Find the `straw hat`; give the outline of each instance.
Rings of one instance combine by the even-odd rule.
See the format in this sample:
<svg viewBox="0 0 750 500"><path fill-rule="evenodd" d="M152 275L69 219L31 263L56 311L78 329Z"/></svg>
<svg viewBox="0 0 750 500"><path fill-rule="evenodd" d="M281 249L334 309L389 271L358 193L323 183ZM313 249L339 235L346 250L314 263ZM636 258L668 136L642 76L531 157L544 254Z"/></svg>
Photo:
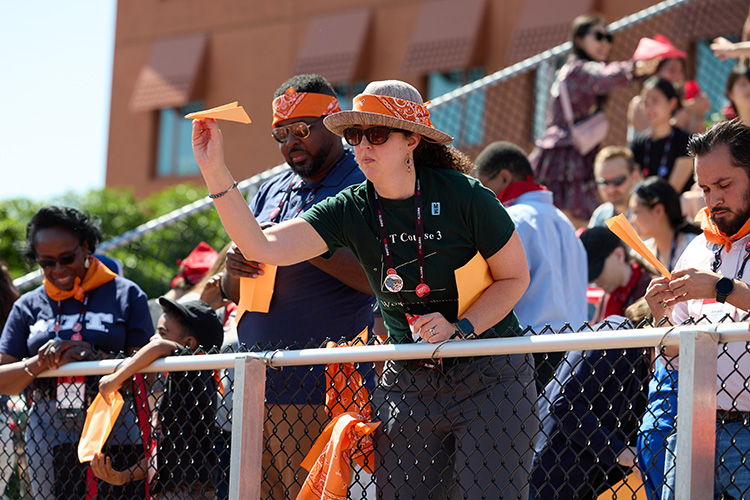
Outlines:
<svg viewBox="0 0 750 500"><path fill-rule="evenodd" d="M334 113L325 117L324 124L329 130L337 135L342 136L344 129L356 125L385 126L392 128L405 130L417 133L429 141L444 145L452 143L453 139L450 135L436 129L432 124L429 118L429 113L419 92L408 83L396 80L370 82L362 93L353 99L353 110ZM377 99L382 96L388 99Z"/></svg>

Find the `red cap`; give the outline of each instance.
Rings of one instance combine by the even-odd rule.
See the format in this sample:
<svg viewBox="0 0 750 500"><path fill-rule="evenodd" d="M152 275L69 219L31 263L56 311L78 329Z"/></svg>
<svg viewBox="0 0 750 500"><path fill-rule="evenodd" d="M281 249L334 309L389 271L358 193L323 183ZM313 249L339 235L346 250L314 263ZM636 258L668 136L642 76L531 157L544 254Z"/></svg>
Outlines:
<svg viewBox="0 0 750 500"><path fill-rule="evenodd" d="M174 287L175 283L178 278L183 277L189 282L194 285L202 279L218 258L218 253L203 241L198 244L184 260L177 260L178 265L183 266L182 272L175 277L172 282L172 287Z"/></svg>
<svg viewBox="0 0 750 500"><path fill-rule="evenodd" d="M687 56L686 52L677 49L670 40L662 35L656 35L653 39L645 37L641 38L633 55L633 60L644 60L659 57L663 59L686 58Z"/></svg>

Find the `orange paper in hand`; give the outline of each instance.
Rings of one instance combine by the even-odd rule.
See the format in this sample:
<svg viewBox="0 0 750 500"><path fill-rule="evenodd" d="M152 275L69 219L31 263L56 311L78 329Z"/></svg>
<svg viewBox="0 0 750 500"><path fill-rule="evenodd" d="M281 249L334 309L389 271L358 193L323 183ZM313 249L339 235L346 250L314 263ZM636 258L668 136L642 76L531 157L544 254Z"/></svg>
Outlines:
<svg viewBox="0 0 750 500"><path fill-rule="evenodd" d="M109 402L103 398L99 392L87 411L87 415L78 448L78 456L81 463L91 461L94 457L96 453L100 453L115 423L123 405L123 398L119 392L115 392L109 396Z"/></svg>
<svg viewBox="0 0 750 500"><path fill-rule="evenodd" d="M606 223L610 230L623 240L629 246L656 268L662 275L671 280L671 274L656 257L646 246L637 234L635 230L626 217L622 213L607 220Z"/></svg>
<svg viewBox="0 0 750 500"><path fill-rule="evenodd" d="M243 106L238 106L238 102L236 101L225 105L201 111L195 112L185 115L186 119L199 119L213 118L219 120L224 120L237 122L245 124L251 123L251 120L244 110Z"/></svg>
<svg viewBox="0 0 750 500"><path fill-rule="evenodd" d="M270 308L270 303L273 295L277 266L267 264L264 268L264 274L256 278L240 278L240 299L235 320L238 325L242 316L246 311L268 313Z"/></svg>
<svg viewBox="0 0 750 500"><path fill-rule="evenodd" d="M464 313L494 281L488 265L485 259L478 253L466 264L460 268L454 271L458 293L458 317L461 317Z"/></svg>

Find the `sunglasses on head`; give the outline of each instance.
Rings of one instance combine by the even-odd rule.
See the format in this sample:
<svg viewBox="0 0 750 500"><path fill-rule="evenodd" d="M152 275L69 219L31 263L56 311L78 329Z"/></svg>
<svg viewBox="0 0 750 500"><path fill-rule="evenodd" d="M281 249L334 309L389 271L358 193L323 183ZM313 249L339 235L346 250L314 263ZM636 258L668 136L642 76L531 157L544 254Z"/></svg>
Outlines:
<svg viewBox="0 0 750 500"><path fill-rule="evenodd" d="M623 175L607 180L608 179L599 178L595 181L597 185L605 187L608 186L618 187L622 185L627 181L628 175Z"/></svg>
<svg viewBox="0 0 750 500"><path fill-rule="evenodd" d="M283 144L287 139L290 132L297 138L304 139L308 137L310 133L310 127L315 123L324 118L321 116L308 125L306 122L296 122L286 126L274 128L272 130L272 137L278 142Z"/></svg>
<svg viewBox="0 0 750 500"><path fill-rule="evenodd" d="M607 33L598 31L594 31L593 34L596 40L600 42L605 40L609 43L613 43L613 36L611 33Z"/></svg>
<svg viewBox="0 0 750 500"><path fill-rule="evenodd" d="M387 141L392 131L393 132L403 132L402 130L394 129L384 126L376 126L365 129L353 128L346 128L343 132L343 136L347 143L352 146L360 145L363 137L366 137L369 143L373 145L382 145Z"/></svg>
<svg viewBox="0 0 750 500"><path fill-rule="evenodd" d="M660 202L660 196L650 187L639 182L634 191L637 197L645 201L649 206L653 206Z"/></svg>
<svg viewBox="0 0 750 500"><path fill-rule="evenodd" d="M63 266L67 266L72 264L76 260L77 256L77 252L80 247L80 244L71 252L63 255L56 258L43 258L41 259L37 258L36 261L41 268L46 269L54 268L58 263Z"/></svg>

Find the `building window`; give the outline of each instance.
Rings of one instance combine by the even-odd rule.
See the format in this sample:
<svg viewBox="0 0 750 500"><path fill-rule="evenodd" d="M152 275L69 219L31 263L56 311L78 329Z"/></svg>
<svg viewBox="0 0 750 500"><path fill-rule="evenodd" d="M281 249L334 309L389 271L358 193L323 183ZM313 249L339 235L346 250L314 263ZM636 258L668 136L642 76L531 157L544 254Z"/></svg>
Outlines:
<svg viewBox="0 0 750 500"><path fill-rule="evenodd" d="M192 133L192 121L184 118L186 114L204 109L204 101L193 101L180 108L166 108L159 110L157 162L157 173L158 177L191 176L201 173L193 155L191 139Z"/></svg>
<svg viewBox="0 0 750 500"><path fill-rule="evenodd" d="M486 90L480 90L472 93L466 97L456 100L431 111L431 120L435 127L453 136L457 146L482 144L483 139L483 120L486 95ZM433 99L466 85L483 77L484 73L482 68L478 67L467 70L457 70L449 72L433 72L428 77L428 88L427 95L429 100Z"/></svg>
<svg viewBox="0 0 750 500"><path fill-rule="evenodd" d="M711 107L709 111L710 120L714 121L722 119L720 112L724 106L729 102L725 95L725 88L727 79L733 67L736 63L736 59L730 59L723 61L714 56L710 48L711 41L705 40L696 42L696 80L702 91L706 93L711 103Z"/></svg>

